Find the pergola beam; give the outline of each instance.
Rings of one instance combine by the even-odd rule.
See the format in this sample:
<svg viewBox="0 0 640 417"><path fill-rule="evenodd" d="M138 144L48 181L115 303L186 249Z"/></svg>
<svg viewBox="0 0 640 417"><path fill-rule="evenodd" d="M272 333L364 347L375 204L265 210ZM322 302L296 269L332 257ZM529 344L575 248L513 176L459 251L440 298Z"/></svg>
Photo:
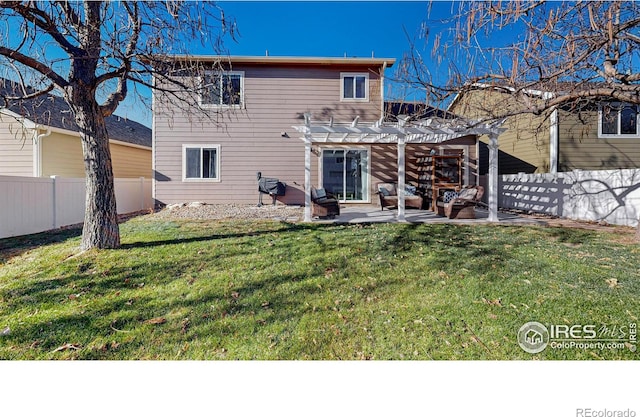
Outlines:
<svg viewBox="0 0 640 417"><path fill-rule="evenodd" d="M337 141L351 142L356 141L358 137L368 137L367 143L378 143L380 137L387 135L397 135L401 133L397 127L357 127L335 126L312 126L307 130L300 126L292 126L299 132L304 134L308 133L314 136L314 141L318 141L316 137L321 135L327 137L326 141L336 141L332 135L341 135ZM406 143L437 143L461 137L475 135L479 136L484 135L490 135L496 132L496 128L474 128L465 130L459 129L454 130L447 128L417 128L408 128L402 133L406 135ZM497 129L502 131L505 129Z"/></svg>

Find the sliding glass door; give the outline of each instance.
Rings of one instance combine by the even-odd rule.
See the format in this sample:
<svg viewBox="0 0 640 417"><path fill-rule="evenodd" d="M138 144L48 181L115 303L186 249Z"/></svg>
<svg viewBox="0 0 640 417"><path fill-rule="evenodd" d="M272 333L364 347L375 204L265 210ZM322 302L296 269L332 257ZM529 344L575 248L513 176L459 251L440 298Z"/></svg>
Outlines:
<svg viewBox="0 0 640 417"><path fill-rule="evenodd" d="M333 193L340 201L347 202L369 202L369 153L367 149L324 149L322 153L322 185L329 192Z"/></svg>

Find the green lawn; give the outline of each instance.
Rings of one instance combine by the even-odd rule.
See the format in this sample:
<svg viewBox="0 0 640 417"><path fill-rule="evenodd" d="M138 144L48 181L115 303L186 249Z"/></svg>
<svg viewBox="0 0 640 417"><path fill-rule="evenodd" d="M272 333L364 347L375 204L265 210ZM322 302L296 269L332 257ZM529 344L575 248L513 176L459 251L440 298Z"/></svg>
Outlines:
<svg viewBox="0 0 640 417"><path fill-rule="evenodd" d="M78 229L0 241L0 330L10 328L0 339L0 359L448 359L638 359L630 349L547 349L537 355L524 352L517 343L517 331L524 323L602 325L623 330L640 315L640 245L621 241L620 234L561 228L390 224L362 225L333 225L227 221L166 221L143 216L121 224L122 249L77 253L80 241Z"/></svg>

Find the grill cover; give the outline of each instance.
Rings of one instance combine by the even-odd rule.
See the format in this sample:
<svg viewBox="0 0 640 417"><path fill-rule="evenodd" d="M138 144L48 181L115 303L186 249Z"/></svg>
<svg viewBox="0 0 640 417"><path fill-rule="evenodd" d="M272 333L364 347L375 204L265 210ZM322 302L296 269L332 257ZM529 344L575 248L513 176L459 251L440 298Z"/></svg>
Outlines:
<svg viewBox="0 0 640 417"><path fill-rule="evenodd" d="M258 185L258 189L261 193L273 195L277 196L281 196L285 195L286 191L286 183L281 182L276 178L271 178L263 177L259 179Z"/></svg>

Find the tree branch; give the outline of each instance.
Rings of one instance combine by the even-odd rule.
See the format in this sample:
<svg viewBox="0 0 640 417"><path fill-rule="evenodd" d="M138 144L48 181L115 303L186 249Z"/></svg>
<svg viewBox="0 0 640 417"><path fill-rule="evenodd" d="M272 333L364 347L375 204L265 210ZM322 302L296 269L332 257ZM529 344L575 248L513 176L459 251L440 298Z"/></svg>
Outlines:
<svg viewBox="0 0 640 417"><path fill-rule="evenodd" d="M29 3L29 5L24 5L20 2L15 2L4 7L12 9L26 20L26 21L31 22L50 36L58 43L63 50L71 56L79 56L81 53L81 49L69 42L59 30L51 16L41 9L38 9L35 3Z"/></svg>
<svg viewBox="0 0 640 417"><path fill-rule="evenodd" d="M57 86L62 89L68 86L69 84L66 79L65 79L48 66L37 60L12 49L0 46L0 55L16 61L25 66L33 69L41 73L53 82Z"/></svg>
<svg viewBox="0 0 640 417"><path fill-rule="evenodd" d="M132 25L131 35L123 56L121 67L116 71L106 75L105 79L112 78L118 78L118 85L116 89L107 99L101 107L101 111L105 117L113 114L120 102L124 100L127 94L127 83L128 75L131 70L131 62L133 55L137 48L141 30L141 20L139 16L137 3L130 4L125 2L123 4L129 16L130 21ZM102 77L98 77L97 83L99 83Z"/></svg>
<svg viewBox="0 0 640 417"><path fill-rule="evenodd" d="M68 1L63 0L61 1L55 1L55 3L61 7L67 18L78 32L83 26L82 20L80 18Z"/></svg>
<svg viewBox="0 0 640 417"><path fill-rule="evenodd" d="M19 96L2 96L6 107L8 107L10 101L18 101L29 100L47 94L55 89L55 84L51 84L44 89L27 94L23 89L23 95Z"/></svg>

